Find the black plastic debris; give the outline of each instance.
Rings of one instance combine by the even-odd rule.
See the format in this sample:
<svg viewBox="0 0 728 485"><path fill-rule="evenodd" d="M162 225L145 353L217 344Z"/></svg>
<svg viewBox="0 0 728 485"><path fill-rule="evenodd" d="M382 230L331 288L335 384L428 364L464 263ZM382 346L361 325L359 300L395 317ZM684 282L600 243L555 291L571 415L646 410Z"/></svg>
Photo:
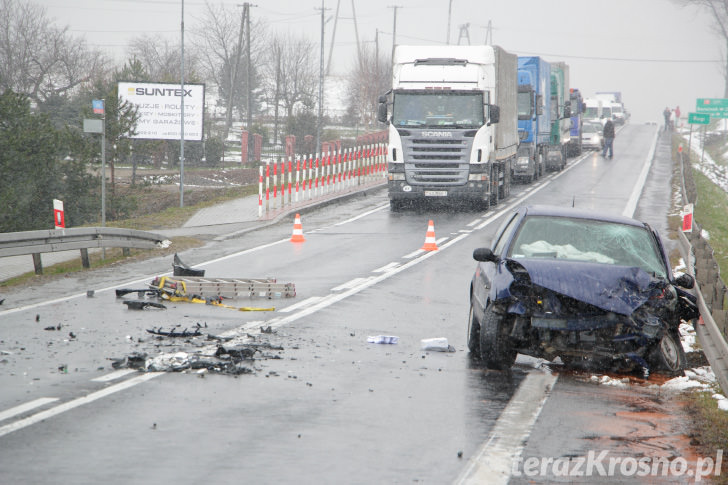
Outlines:
<svg viewBox="0 0 728 485"><path fill-rule="evenodd" d="M145 297L160 297L160 291L153 289L116 289L115 292L117 298L125 296L131 293L137 293L137 298L141 299Z"/></svg>
<svg viewBox="0 0 728 485"><path fill-rule="evenodd" d="M175 337L193 337L202 336L202 334L198 328L197 328L190 332L187 328L181 331L175 331L173 328L168 331L164 331L161 326L158 328L148 329L146 330L148 333L160 336L177 338Z"/></svg>
<svg viewBox="0 0 728 485"><path fill-rule="evenodd" d="M254 355L259 351L254 346L246 345L244 346L232 347L226 348L222 346L218 346L215 356L219 358L224 355L228 355L231 359L244 360L248 360L252 359Z"/></svg>
<svg viewBox="0 0 728 485"><path fill-rule="evenodd" d="M127 300L122 303L127 305L128 309L133 310L145 310L149 308L164 309L168 308L164 305L159 303L142 300Z"/></svg>
<svg viewBox="0 0 728 485"><path fill-rule="evenodd" d="M173 272L174 276L204 276L205 270L196 269L189 266L183 262L181 260L175 252L173 263Z"/></svg>
<svg viewBox="0 0 728 485"><path fill-rule="evenodd" d="M111 366L115 369L127 368L140 369L144 369L145 365L148 355L145 353L136 352L122 358L109 358L112 362Z"/></svg>

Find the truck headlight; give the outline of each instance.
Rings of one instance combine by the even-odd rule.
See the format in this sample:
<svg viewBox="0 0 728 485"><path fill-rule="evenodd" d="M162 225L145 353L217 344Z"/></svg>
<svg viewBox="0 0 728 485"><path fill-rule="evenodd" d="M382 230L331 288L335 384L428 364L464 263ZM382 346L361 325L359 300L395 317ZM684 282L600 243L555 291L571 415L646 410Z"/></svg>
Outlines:
<svg viewBox="0 0 728 485"><path fill-rule="evenodd" d="M488 175L484 173L470 173L469 176L468 180L471 181L487 181L488 179Z"/></svg>
<svg viewBox="0 0 728 485"><path fill-rule="evenodd" d="M528 166L529 162L529 157L518 157L517 162L517 166Z"/></svg>
<svg viewBox="0 0 728 485"><path fill-rule="evenodd" d="M405 174L403 173L391 173L391 171L388 175L388 179L391 181L404 181L405 179Z"/></svg>

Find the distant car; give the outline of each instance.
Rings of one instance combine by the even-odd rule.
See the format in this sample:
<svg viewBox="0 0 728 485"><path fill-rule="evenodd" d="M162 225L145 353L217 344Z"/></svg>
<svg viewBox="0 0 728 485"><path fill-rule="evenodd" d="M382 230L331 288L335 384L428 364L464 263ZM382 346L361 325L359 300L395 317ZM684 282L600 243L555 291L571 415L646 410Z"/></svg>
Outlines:
<svg viewBox="0 0 728 485"><path fill-rule="evenodd" d="M470 310L468 322L468 345L470 352L481 359L489 369L508 369L514 364L517 353L553 360L558 356L567 365L621 371L646 369L678 374L685 368L686 359L678 331L681 320L691 321L699 316L695 297L681 288L693 288L693 277L684 273L676 278L672 273L660 236L645 223L626 217L552 206L530 206L520 208L508 216L494 237L491 247L474 249L473 258L478 261L470 286Z"/></svg>
<svg viewBox="0 0 728 485"><path fill-rule="evenodd" d="M582 147L585 149L602 149L604 144L602 131L603 127L601 123L597 122L584 122L582 126Z"/></svg>

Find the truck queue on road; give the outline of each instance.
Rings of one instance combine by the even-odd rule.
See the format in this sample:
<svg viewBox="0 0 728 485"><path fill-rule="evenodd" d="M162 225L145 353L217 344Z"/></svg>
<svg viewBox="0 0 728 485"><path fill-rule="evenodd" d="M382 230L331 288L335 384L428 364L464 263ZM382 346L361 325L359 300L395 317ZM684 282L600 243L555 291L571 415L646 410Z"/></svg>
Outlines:
<svg viewBox="0 0 728 485"><path fill-rule="evenodd" d="M378 121L388 124L387 172L390 207L395 212L408 205L432 200L452 203L468 209L488 208L508 196L512 182L517 178L529 184L549 171L563 170L569 157L579 156L583 149L593 147L584 145L583 122L605 122L608 116L618 124L627 120L620 92L598 92L594 98L584 98L581 90L570 85L570 67L564 62L549 62L538 56L517 56L498 46L402 46L394 50L392 88L379 98Z"/></svg>

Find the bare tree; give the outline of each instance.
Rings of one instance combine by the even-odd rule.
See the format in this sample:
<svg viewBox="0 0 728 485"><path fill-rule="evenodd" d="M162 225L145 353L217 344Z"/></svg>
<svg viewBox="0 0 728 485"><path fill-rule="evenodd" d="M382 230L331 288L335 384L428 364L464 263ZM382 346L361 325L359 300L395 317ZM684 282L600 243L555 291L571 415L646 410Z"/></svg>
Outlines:
<svg viewBox="0 0 728 485"><path fill-rule="evenodd" d="M82 83L88 80L91 73L101 71L105 63L100 52L88 49L84 40L70 36L67 29L57 27L47 18L45 9L38 5L20 0L0 0L0 91L7 89L28 95L31 99L40 104L52 97L66 94Z"/></svg>
<svg viewBox="0 0 728 485"><path fill-rule="evenodd" d="M181 51L179 43L146 35L131 40L128 50L129 56L140 63L144 71L150 77L146 81L180 83L180 65ZM197 73L197 59L194 52L185 51L185 81L200 82L200 77Z"/></svg>
<svg viewBox="0 0 728 485"><path fill-rule="evenodd" d="M251 92L258 84L257 66L261 64L264 53L265 25L260 21L251 22L251 47L251 60L249 68L246 55L247 49L246 38L243 34L243 11L221 5L214 6L207 2L205 15L199 20L197 28L193 30L192 43L199 59L203 77L216 88L217 94L224 102L226 113L224 136L226 139L232 123L234 111L237 108L240 117L247 112L248 68L252 69L251 74Z"/></svg>
<svg viewBox="0 0 728 485"><path fill-rule="evenodd" d="M723 56L721 71L724 78L724 98L728 98L728 0L676 0L679 4L696 6L710 14L713 19L713 27L716 33L722 38L725 48Z"/></svg>
<svg viewBox="0 0 728 485"><path fill-rule="evenodd" d="M268 107L273 110L274 120L274 139L278 142L279 111L283 110L285 116L289 119L300 111L307 111L315 108L318 79L316 54L317 50L311 41L304 37L296 37L289 34L280 34L271 38L266 49L268 54L262 70L263 78L263 86Z"/></svg>
<svg viewBox="0 0 728 485"><path fill-rule="evenodd" d="M391 66L385 58L377 58L374 49L366 44L361 51L360 61L356 63L349 76L348 84L349 88L349 96L348 100L349 110L360 124L371 127L375 125L378 97L386 92L391 86Z"/></svg>

